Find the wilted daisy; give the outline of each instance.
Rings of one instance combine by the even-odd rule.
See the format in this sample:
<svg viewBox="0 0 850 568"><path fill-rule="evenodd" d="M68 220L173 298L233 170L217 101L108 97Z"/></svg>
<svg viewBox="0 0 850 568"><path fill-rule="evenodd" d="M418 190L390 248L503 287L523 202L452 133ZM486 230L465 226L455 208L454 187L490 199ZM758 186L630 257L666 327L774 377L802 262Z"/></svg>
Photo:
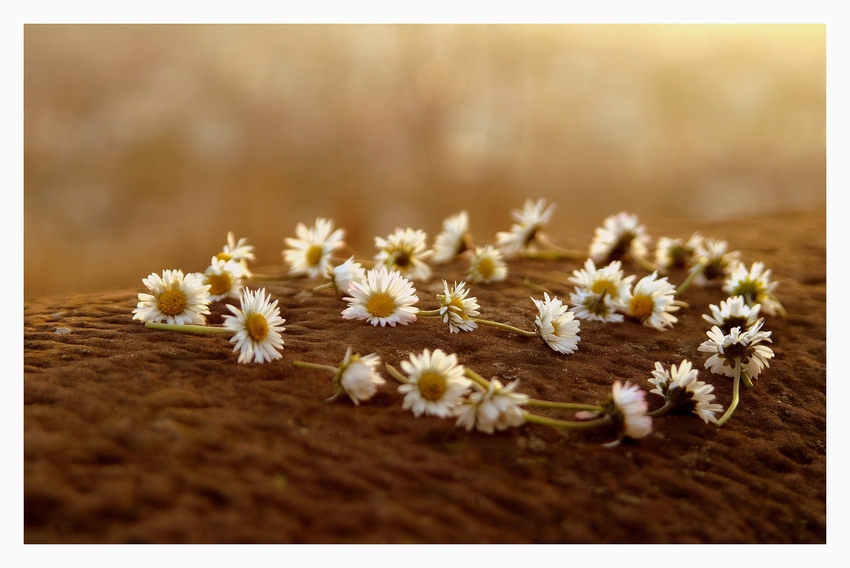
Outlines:
<svg viewBox="0 0 850 568"><path fill-rule="evenodd" d="M434 263L441 264L451 261L454 257L468 249L470 237L469 232L469 221L467 211L461 211L460 213L450 216L443 221L442 227L442 231L436 236L434 244L434 253L432 260Z"/></svg>
<svg viewBox="0 0 850 568"><path fill-rule="evenodd" d="M580 338L578 334L580 330L580 323L562 302L556 297L550 299L548 293L544 293L544 300L538 300L531 298L537 307L539 312L535 319L537 334L556 352L568 354L575 352Z"/></svg>
<svg viewBox="0 0 850 568"><path fill-rule="evenodd" d="M347 292L352 296L342 298L350 304L342 313L343 319L352 319L365 320L375 326L380 324L383 328L388 324L393 327L398 323L405 325L416 320L417 308L413 307L418 301L415 290L411 283L396 271L388 271L384 265L378 268L367 271L365 280L361 282L352 281Z"/></svg>
<svg viewBox="0 0 850 568"><path fill-rule="evenodd" d="M504 252L505 258L509 259L526 252L535 239L538 233L550 219L556 206L552 204L546 207L546 199L540 199L535 203L531 199L527 199L522 210L513 210L511 214L517 223L513 224L509 232L499 231L496 236L496 246Z"/></svg>
<svg viewBox="0 0 850 568"><path fill-rule="evenodd" d="M433 251L426 250L426 244L427 234L421 230L415 230L408 228L404 230L397 228L393 234L389 235L386 239L375 237L375 245L381 250L373 257L377 262L385 265L388 269L400 272L402 276L414 281L423 281L428 279L432 272L430 266L424 261L429 258Z"/></svg>
<svg viewBox="0 0 850 568"><path fill-rule="evenodd" d="M490 245L486 245L483 247L477 247L470 261L470 267L467 273L472 280L477 283L489 283L506 280L508 273L508 268L504 261L502 252Z"/></svg>
<svg viewBox="0 0 850 568"><path fill-rule="evenodd" d="M720 302L720 307L713 304L710 305L711 315L702 314L702 318L714 326L717 326L726 334L730 333L731 329L735 327L740 327L743 331L751 328L759 319L760 304L756 304L750 308L745 302L743 296L734 296Z"/></svg>
<svg viewBox="0 0 850 568"><path fill-rule="evenodd" d="M204 284L200 275L191 273L185 276L181 270L164 270L161 277L154 272L142 281L152 294L138 293L139 302L133 312L133 319L145 322L165 322L169 324L205 324L205 314L209 314L209 285Z"/></svg>
<svg viewBox="0 0 850 568"><path fill-rule="evenodd" d="M302 223L298 223L296 227L297 238L286 238L285 242L290 247L282 252L285 261L290 265L289 274L294 275L303 275L312 278L319 278L327 274L332 267L330 259L332 252L344 246L345 229L333 230L333 220L317 218L314 227L308 228Z"/></svg>
<svg viewBox="0 0 850 568"><path fill-rule="evenodd" d="M774 316L778 313L784 315L784 308L773 293L779 283L770 281L771 270L765 270L763 262L754 262L749 270L743 262L735 262L731 267L722 289L731 295L738 295L743 296L744 300L748 306L760 305L763 313L770 316Z"/></svg>
<svg viewBox="0 0 850 568"><path fill-rule="evenodd" d="M613 261L603 268L597 269L592 259L587 259L583 269L573 271L573 276L567 280L576 285L576 290L571 296L571 303L575 306L574 310L576 317L593 321L618 322L623 320L622 315L616 313L617 310L626 311L627 307L624 300L628 293L634 276L623 277L620 261Z"/></svg>
<svg viewBox="0 0 850 568"><path fill-rule="evenodd" d="M695 257L698 263L689 270L693 273L699 271L694 280L697 285L704 286L712 282L725 277L731 265L738 261L740 257L740 251L727 251L728 243L724 240L715 239L711 237L703 238L696 248Z"/></svg>
<svg viewBox="0 0 850 568"><path fill-rule="evenodd" d="M477 328L477 324L471 320L479 315L479 305L475 297L466 298L470 290L465 288L465 281L450 288L445 280L443 280L445 294L437 296L441 303L439 311L442 321L449 326L450 333L456 333L460 331L471 331Z"/></svg>
<svg viewBox="0 0 850 568"><path fill-rule="evenodd" d="M494 378L489 383L489 388L485 391L483 387L477 383L471 383L474 391L454 409L454 415L458 417L456 425L465 428L468 433L474 428L484 433L491 434L496 430L500 431L523 424L525 420L523 411L520 407L528 402L528 396L521 393L514 392L520 381L516 380L506 387L502 386L501 382Z"/></svg>
<svg viewBox="0 0 850 568"><path fill-rule="evenodd" d="M241 309L229 304L225 306L235 315L224 315L224 328L233 331L234 335L230 341L235 344L233 351L239 351L238 363L245 363L270 361L283 357L278 350L283 348L284 343L281 334L285 329L282 324L286 321L280 315L277 300L270 302L271 297L267 296L264 288L252 292L247 287L242 290L240 297Z"/></svg>
<svg viewBox="0 0 850 568"><path fill-rule="evenodd" d="M203 283L209 285L210 301L219 301L228 297L233 298L238 298L242 285L242 279L244 272L242 265L234 259L228 260L227 261L213 257L210 265L203 274L202 279Z"/></svg>
<svg viewBox="0 0 850 568"><path fill-rule="evenodd" d="M626 296L624 300L628 307L628 314L640 320L642 324L661 330L668 328L679 320L669 312L677 311L679 307L673 304L675 297L675 287L667 281L666 277L658 278L656 272L642 278Z"/></svg>
<svg viewBox="0 0 850 568"><path fill-rule="evenodd" d="M710 402L716 398L713 393L714 387L702 381L697 380L698 371L692 368L690 361L684 359L679 366L671 365L670 370L664 369L660 362L656 362L653 377L648 381L657 387L649 391L665 398L665 406L658 410L674 411L681 410L694 413L706 423L718 421L714 414L723 410L722 405Z"/></svg>
<svg viewBox="0 0 850 568"><path fill-rule="evenodd" d="M222 251L216 255L216 259L225 261L232 260L237 262L242 266L243 272L243 277L250 278L252 275L247 266L247 261L255 261L254 247L247 244L247 238L241 238L236 242L233 232L228 232L227 238L227 242L223 247Z"/></svg>
<svg viewBox="0 0 850 568"><path fill-rule="evenodd" d="M705 368L710 369L712 373L734 378L736 372L736 368L740 363L743 378L747 384L749 379L756 378L764 368L769 367L769 360L775 353L761 342L771 342L770 336L771 332L760 331L764 320L759 320L750 329L743 331L739 327L734 328L727 334L717 326L713 326L711 330L706 333L709 338L698 347L699 352L712 353L705 364Z"/></svg>
<svg viewBox="0 0 850 568"><path fill-rule="evenodd" d="M448 417L461 398L468 392L470 381L464 375L464 367L458 363L455 354L446 355L440 348L431 352L426 348L421 355L410 354L410 361L401 361L400 365L408 376L408 383L398 386L399 392L405 394L403 405L404 410L410 408L415 416L434 415L443 418Z"/></svg>
<svg viewBox="0 0 850 568"><path fill-rule="evenodd" d="M337 292L343 294L348 293L349 286L353 282L363 282L366 277L366 272L360 263L355 261L353 256L341 264L333 268L330 272L331 283Z"/></svg>
<svg viewBox="0 0 850 568"><path fill-rule="evenodd" d="M680 238L676 238L660 237L656 246L655 253L655 262L659 267L666 268L680 268L697 263L696 255L696 251L702 240L701 234L695 233L686 241Z"/></svg>
<svg viewBox="0 0 850 568"><path fill-rule="evenodd" d="M589 256L595 263L601 264L619 258L628 253L634 258L645 258L650 238L646 231L644 226L640 224L637 215L623 212L610 216L605 219L602 227L596 228L594 237L590 245Z"/></svg>

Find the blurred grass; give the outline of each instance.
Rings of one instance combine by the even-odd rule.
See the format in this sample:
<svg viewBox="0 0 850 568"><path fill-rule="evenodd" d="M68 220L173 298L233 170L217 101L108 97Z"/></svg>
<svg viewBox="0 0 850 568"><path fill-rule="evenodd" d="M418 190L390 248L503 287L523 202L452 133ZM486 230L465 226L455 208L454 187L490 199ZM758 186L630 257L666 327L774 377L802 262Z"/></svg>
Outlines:
<svg viewBox="0 0 850 568"><path fill-rule="evenodd" d="M826 124L825 25L622 25L460 26L266 25L26 25L25 29L24 192L25 297L139 285L142 277L169 267L201 272L232 230L256 246L259 264L280 263L284 237L293 236L296 222L311 224L317 216L331 217L348 231L347 242L368 258L374 254L373 236L387 236L396 226L422 228L432 241L444 216L468 209L477 243L493 242L495 232L511 227L510 210L541 196L559 205L548 232L568 229L591 232L607 215L624 209L637 213L652 233L652 220L667 217L710 219L825 206L825 132Z"/></svg>

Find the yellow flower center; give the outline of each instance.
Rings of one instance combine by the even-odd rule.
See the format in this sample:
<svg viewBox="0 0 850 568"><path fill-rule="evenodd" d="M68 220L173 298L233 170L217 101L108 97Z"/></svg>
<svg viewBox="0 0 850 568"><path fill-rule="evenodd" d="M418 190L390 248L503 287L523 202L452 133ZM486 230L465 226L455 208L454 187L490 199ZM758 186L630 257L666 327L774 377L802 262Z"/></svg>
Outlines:
<svg viewBox="0 0 850 568"><path fill-rule="evenodd" d="M307 250L305 254L306 261L309 266L317 266L320 262L322 258L323 252L322 245L315 244L310 246Z"/></svg>
<svg viewBox="0 0 850 568"><path fill-rule="evenodd" d="M594 294L600 294L605 290L610 298L616 299L617 295L616 287L612 281L605 279L601 279L595 282L594 282L591 289Z"/></svg>
<svg viewBox="0 0 850 568"><path fill-rule="evenodd" d="M493 261L489 257L484 257L479 260L477 267L479 273L483 279L488 279L492 277L495 271L495 267Z"/></svg>
<svg viewBox="0 0 850 568"><path fill-rule="evenodd" d="M469 319L464 309L463 302L459 297L453 297L449 303L449 310L459 315L463 319Z"/></svg>
<svg viewBox="0 0 850 568"><path fill-rule="evenodd" d="M384 293L379 293L372 296L368 301L366 307L367 311L373 316L381 318L385 318L391 315L395 309L395 304L393 298Z"/></svg>
<svg viewBox="0 0 850 568"><path fill-rule="evenodd" d="M738 282L738 283L730 295L739 295L743 296L746 304L751 306L756 303L760 297L764 294L765 289L761 282L747 278Z"/></svg>
<svg viewBox="0 0 850 568"><path fill-rule="evenodd" d="M180 289L170 289L172 290L167 290L158 297L158 307L164 314L173 316L179 314L185 309L187 302L185 294Z"/></svg>
<svg viewBox="0 0 850 568"><path fill-rule="evenodd" d="M434 402L440 400L447 389L447 382L444 376L440 374L429 372L421 376L418 382L418 389L422 397L426 400Z"/></svg>
<svg viewBox="0 0 850 568"><path fill-rule="evenodd" d="M216 259L219 260L224 260L225 262L231 260L233 256L229 253L222 251L216 255Z"/></svg>
<svg viewBox="0 0 850 568"><path fill-rule="evenodd" d="M632 297L630 304L630 310L633 316L641 320L651 315L654 304L651 297L644 295L637 295Z"/></svg>
<svg viewBox="0 0 850 568"><path fill-rule="evenodd" d="M207 276L207 282L210 286L209 294L215 296L225 294L231 289L232 281L229 272L224 272L221 274L214 274Z"/></svg>
<svg viewBox="0 0 850 568"><path fill-rule="evenodd" d="M248 316L245 321L245 328L249 336L256 342L262 342L267 337L269 329L265 317L258 313L255 313Z"/></svg>

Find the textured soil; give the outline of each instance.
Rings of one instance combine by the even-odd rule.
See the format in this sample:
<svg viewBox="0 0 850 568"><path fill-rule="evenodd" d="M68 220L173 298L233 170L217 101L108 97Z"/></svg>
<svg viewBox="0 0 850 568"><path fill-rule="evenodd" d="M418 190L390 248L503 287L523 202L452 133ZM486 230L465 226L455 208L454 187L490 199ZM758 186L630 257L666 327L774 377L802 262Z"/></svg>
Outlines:
<svg viewBox="0 0 850 568"><path fill-rule="evenodd" d="M771 269L788 316L766 318L776 356L752 389L744 389L740 406L729 422L720 429L689 415L657 418L652 436L605 449L612 431L575 432L531 424L492 435L461 430L453 421L411 415L390 376L374 398L356 407L346 398L325 402L332 393L329 373L294 368L293 360L337 365L348 346L363 354L375 352L392 365L426 348L455 353L462 363L487 377L521 381L521 391L540 399L593 404L607 396L615 379L638 383L646 390L656 360L667 366L688 358L700 369L700 379L715 385L718 403L729 405L732 381L701 369L705 358L697 349L709 327L700 316L727 296L717 287L691 288L681 298L689 303L672 330L660 332L629 321L619 324L582 323L578 352L560 356L538 340L491 328L451 335L437 318L424 318L405 327L383 328L341 319L344 301L327 292L311 293L312 283L300 279L261 283L279 302L286 321L284 358L268 364L238 365L227 338L148 330L131 318L140 287L90 295L41 297L24 303L24 542L33 543L825 543L826 537L826 213L819 210L719 223L672 222L647 228L653 236L688 237L693 231L728 240L748 264L761 259ZM567 299L572 288L565 280L582 262L522 260L510 263L510 279L494 286L471 285L485 317L532 330L536 310L529 296L543 296L523 283L527 278ZM418 286L421 310L436 308L441 278L462 280L465 260L435 269L436 278ZM585 249L592 235L562 231L551 238L564 246ZM208 322L220 323L225 306L217 304ZM543 410L539 413L569 420L570 412ZM660 397L648 394L651 408L660 406ZM680 283L685 274L673 271L670 281ZM647 274L631 264L626 273Z"/></svg>

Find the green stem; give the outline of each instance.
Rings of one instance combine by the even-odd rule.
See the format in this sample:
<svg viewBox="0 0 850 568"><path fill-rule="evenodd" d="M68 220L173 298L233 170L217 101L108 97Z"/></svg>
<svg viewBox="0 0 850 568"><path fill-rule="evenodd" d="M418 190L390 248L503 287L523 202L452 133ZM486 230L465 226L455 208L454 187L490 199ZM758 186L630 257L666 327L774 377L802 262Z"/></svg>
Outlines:
<svg viewBox="0 0 850 568"><path fill-rule="evenodd" d="M499 328L520 334L529 337L537 337L536 331L527 331L510 325L492 321L488 320L474 318L475 319L470 320L478 324L491 326Z"/></svg>
<svg viewBox="0 0 850 568"><path fill-rule="evenodd" d="M591 428L608 424L611 422L611 418L607 415L597 419L585 421L567 421L549 418L532 414L523 410L524 419L528 422L560 428L565 428L580 429Z"/></svg>
<svg viewBox="0 0 850 568"><path fill-rule="evenodd" d="M667 271L663 268L653 263L647 259L639 255L631 253L629 255L635 263L646 270L651 271L655 271L661 276L667 275Z"/></svg>
<svg viewBox="0 0 850 568"><path fill-rule="evenodd" d="M547 293L553 296L555 296L554 292L544 286L532 283L528 277L525 277L524 281L524 285L534 290Z"/></svg>
<svg viewBox="0 0 850 568"><path fill-rule="evenodd" d="M438 309L434 310L420 310L416 313L417 317L431 317L440 316L440 311L441 310Z"/></svg>
<svg viewBox="0 0 850 568"><path fill-rule="evenodd" d="M736 359L735 373L733 385L733 396L732 403L722 417L717 421L716 426L719 427L723 425L733 413L737 406L739 401L741 366L740 358Z"/></svg>
<svg viewBox="0 0 850 568"><path fill-rule="evenodd" d="M324 284L314 287L312 291L315 292L331 289L335 287L335 285L333 281L331 281Z"/></svg>
<svg viewBox="0 0 850 568"><path fill-rule="evenodd" d="M391 365L387 363L385 366L389 374L394 378L401 383L406 384L410 382L407 377L404 376Z"/></svg>
<svg viewBox="0 0 850 568"><path fill-rule="evenodd" d="M558 258L567 259L575 259L582 260L587 258L587 253L583 251L569 250L559 246L552 242L544 235L537 233L535 236L535 240L541 245L550 251L559 255Z"/></svg>
<svg viewBox="0 0 850 568"><path fill-rule="evenodd" d="M464 373L466 376L474 381L485 389L485 391L489 390L490 385L489 381L471 369L467 368L464 368Z"/></svg>
<svg viewBox="0 0 850 568"><path fill-rule="evenodd" d="M662 416L668 413L675 407L675 403L672 401L667 401L663 406L653 411L645 413L646 415L654 418L657 417Z"/></svg>
<svg viewBox="0 0 850 568"><path fill-rule="evenodd" d="M534 399L528 399L526 404L543 408L579 410L598 411L602 411L602 407L595 405L589 405L569 403L557 402Z"/></svg>
<svg viewBox="0 0 850 568"><path fill-rule="evenodd" d="M144 327L157 330L170 331L174 331L190 333L221 334L234 334L234 331L226 328L209 326L182 324L172 324L162 323L146 322Z"/></svg>
<svg viewBox="0 0 850 568"><path fill-rule="evenodd" d="M701 261L696 267L682 283L678 287L675 292L677 296L681 294L689 287L696 277L704 271L707 265Z"/></svg>
<svg viewBox="0 0 850 568"><path fill-rule="evenodd" d="M316 364L307 362L297 361L293 361L293 365L300 368L331 371L329 372L336 373L339 368L328 365Z"/></svg>

